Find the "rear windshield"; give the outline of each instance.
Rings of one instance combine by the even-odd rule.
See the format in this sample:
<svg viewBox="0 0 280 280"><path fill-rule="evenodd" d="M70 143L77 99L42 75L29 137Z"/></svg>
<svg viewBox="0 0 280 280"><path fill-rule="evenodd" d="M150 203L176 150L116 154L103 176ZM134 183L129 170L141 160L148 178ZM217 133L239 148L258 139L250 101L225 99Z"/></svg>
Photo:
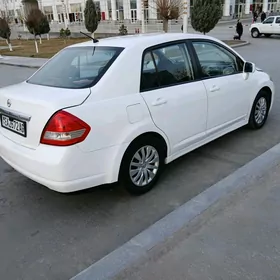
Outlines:
<svg viewBox="0 0 280 280"><path fill-rule="evenodd" d="M88 47L73 47L62 50L59 54L52 59L26 82L33 84L54 87L78 89L90 87L97 83L99 79L103 76L108 69L124 48L96 46L92 46Z"/></svg>

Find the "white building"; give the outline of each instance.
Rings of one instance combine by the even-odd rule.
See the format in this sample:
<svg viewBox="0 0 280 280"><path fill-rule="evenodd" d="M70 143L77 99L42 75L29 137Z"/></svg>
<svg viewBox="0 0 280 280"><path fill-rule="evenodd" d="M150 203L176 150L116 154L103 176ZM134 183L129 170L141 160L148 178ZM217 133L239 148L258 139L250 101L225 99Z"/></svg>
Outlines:
<svg viewBox="0 0 280 280"><path fill-rule="evenodd" d="M145 12L145 20L159 20L154 0L100 0L94 2L99 6L101 13L101 20L129 20L132 22L141 20L142 6L144 4ZM83 12L86 0L39 0L39 7L48 17L49 21L58 22L64 22L64 15L66 15L67 21L72 22L83 21ZM251 12L257 9L266 12L275 12L280 11L280 0L224 0L223 12L224 17L232 18L233 16L240 17L249 16ZM7 14L13 19L17 18L19 20L23 15L23 8L21 0L0 0L0 11L2 15ZM195 4L195 0L189 0L190 8Z"/></svg>

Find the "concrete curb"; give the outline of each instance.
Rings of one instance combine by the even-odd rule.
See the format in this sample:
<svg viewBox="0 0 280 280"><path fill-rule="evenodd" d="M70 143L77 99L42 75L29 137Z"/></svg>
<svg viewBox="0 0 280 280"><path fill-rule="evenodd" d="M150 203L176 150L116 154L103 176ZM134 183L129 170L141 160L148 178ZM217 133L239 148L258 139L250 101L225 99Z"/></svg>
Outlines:
<svg viewBox="0 0 280 280"><path fill-rule="evenodd" d="M39 69L43 64L41 65L35 65L21 64L10 62L4 60L2 59L6 59L4 57L0 55L0 65L5 65L19 67L31 68L35 69ZM249 43L251 42L247 41L246 42L238 44L232 46L230 47L234 48L245 46L251 44ZM35 57L34 59L36 59Z"/></svg>
<svg viewBox="0 0 280 280"><path fill-rule="evenodd" d="M38 69L42 66L34 65L26 65L14 63L3 62L0 60L0 65L5 65L18 67L31 68L36 69ZM0 59L4 59L3 58L3 57L1 58L0 56Z"/></svg>
<svg viewBox="0 0 280 280"><path fill-rule="evenodd" d="M231 48L236 48L246 46L252 44L248 41L246 41L246 42L238 44L232 45Z"/></svg>
<svg viewBox="0 0 280 280"><path fill-rule="evenodd" d="M147 256L149 251L154 247L168 238L181 229L189 224L191 220L198 216L218 201L235 191L246 188L247 185L257 180L265 174L270 169L280 163L280 144L277 145L237 170L227 177L215 184L200 194L178 208L145 230L120 247L75 276L70 280L100 280L111 279L130 266L142 257Z"/></svg>

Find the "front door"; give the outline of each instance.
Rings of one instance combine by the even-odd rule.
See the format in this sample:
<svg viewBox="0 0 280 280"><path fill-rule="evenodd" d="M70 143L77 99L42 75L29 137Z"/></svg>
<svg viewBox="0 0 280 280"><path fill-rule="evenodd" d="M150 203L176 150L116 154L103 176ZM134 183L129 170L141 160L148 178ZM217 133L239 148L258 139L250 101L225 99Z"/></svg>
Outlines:
<svg viewBox="0 0 280 280"><path fill-rule="evenodd" d="M278 17L276 17L275 23L273 25L273 33L276 34L280 34L280 16Z"/></svg>
<svg viewBox="0 0 280 280"><path fill-rule="evenodd" d="M243 66L244 62L237 56L227 48L219 44L212 41L203 40L203 41L195 40L197 41L193 41L193 46L198 59L204 84L206 88L208 96L208 111L207 134L218 132L229 127L245 120L248 113L250 99L250 86L248 80L245 80L243 72Z"/></svg>
<svg viewBox="0 0 280 280"><path fill-rule="evenodd" d="M273 33L273 29L274 17L268 17L261 25L261 33L267 34L271 34Z"/></svg>
<svg viewBox="0 0 280 280"><path fill-rule="evenodd" d="M185 43L178 43L173 45L166 45L156 48L147 50L144 54L143 64L141 78L141 94L145 101L148 107L155 125L168 137L171 148L171 154L179 153L185 148L204 138L206 133L207 109L207 96L205 88L202 81L195 81L193 69Z"/></svg>

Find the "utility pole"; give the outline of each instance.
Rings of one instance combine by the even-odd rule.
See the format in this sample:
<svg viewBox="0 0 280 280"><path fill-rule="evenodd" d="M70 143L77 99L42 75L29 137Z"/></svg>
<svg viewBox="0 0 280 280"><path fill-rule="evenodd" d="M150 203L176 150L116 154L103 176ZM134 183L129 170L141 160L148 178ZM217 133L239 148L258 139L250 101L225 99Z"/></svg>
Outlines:
<svg viewBox="0 0 280 280"><path fill-rule="evenodd" d="M183 33L187 33L188 31L188 4L187 0L184 0L183 13Z"/></svg>
<svg viewBox="0 0 280 280"><path fill-rule="evenodd" d="M142 33L145 33L145 9L144 11L145 7L144 2L146 0L142 0L142 12L141 23Z"/></svg>
<svg viewBox="0 0 280 280"><path fill-rule="evenodd" d="M65 2L64 0L61 0L62 4L62 9L64 21L65 28L66 30L68 26L67 22L66 13L67 12Z"/></svg>

